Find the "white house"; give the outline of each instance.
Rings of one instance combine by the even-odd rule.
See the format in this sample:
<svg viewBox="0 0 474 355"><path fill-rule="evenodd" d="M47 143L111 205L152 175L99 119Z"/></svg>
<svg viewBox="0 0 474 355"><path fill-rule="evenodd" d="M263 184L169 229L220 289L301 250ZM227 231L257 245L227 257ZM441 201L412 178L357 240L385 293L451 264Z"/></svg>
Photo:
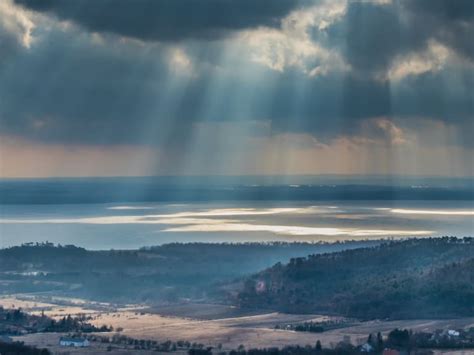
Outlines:
<svg viewBox="0 0 474 355"><path fill-rule="evenodd" d="M452 337L456 337L460 336L460 332L459 332L455 330L448 330L448 335Z"/></svg>
<svg viewBox="0 0 474 355"><path fill-rule="evenodd" d="M59 343L59 345L63 346L72 347L88 347L90 344L88 340L84 338L73 338L61 337Z"/></svg>
<svg viewBox="0 0 474 355"><path fill-rule="evenodd" d="M368 353L373 351L374 349L372 345L368 343L366 343L361 346L361 352L366 352Z"/></svg>

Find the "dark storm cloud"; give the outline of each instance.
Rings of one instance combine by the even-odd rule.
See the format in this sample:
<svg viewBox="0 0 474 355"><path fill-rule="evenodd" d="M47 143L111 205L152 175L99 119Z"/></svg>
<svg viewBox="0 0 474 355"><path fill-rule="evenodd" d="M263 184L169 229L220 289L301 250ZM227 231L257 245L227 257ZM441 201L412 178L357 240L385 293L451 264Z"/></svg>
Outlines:
<svg viewBox="0 0 474 355"><path fill-rule="evenodd" d="M472 119L473 100L470 90L474 81L472 72L432 75L413 78L394 86L386 81L379 81L336 73L312 79L295 69L282 73L266 70L267 81L256 79L243 80L239 74L229 75L212 69L196 78L176 79L176 73L170 71L162 46L151 49L140 47L91 45L85 37L62 32L56 32L30 53L25 51L0 72L0 132L45 142L109 144L150 144L165 145L169 150L174 145L184 145L192 131L194 123L206 121L234 121L262 119L270 122L273 133L308 132L324 142L338 136L357 134L362 122L370 117L389 116L429 116L456 123ZM301 92L295 91L295 83L306 84L306 89ZM255 64L254 70L265 70ZM203 53L216 50L213 46ZM194 57L201 54L196 50Z"/></svg>
<svg viewBox="0 0 474 355"><path fill-rule="evenodd" d="M427 36L431 36L436 39L442 42L470 60L474 62L474 43L473 39L474 31L474 2L469 0L459 0L455 1L439 0L427 1L429 0L416 0L410 1L406 0L404 4L413 17L413 20L423 25Z"/></svg>
<svg viewBox="0 0 474 355"><path fill-rule="evenodd" d="M453 21L471 21L474 17L474 2L470 0L457 0L453 1L445 0L405 0L404 5L412 11L421 15L431 15L450 22Z"/></svg>
<svg viewBox="0 0 474 355"><path fill-rule="evenodd" d="M302 96L295 95L291 83L304 81L304 77L296 73L284 75L271 97L260 96L259 100L271 102L270 105L255 106L255 117L270 117L274 129L280 132L308 132L325 142L337 136L357 134L363 122L369 118L377 117L396 118L402 123L417 117L425 117L456 126L472 126L474 107L474 97L472 93L474 82L474 71L467 69L461 69L409 77L395 84L388 81L375 80L350 75L334 74L312 80Z"/></svg>
<svg viewBox="0 0 474 355"><path fill-rule="evenodd" d="M395 2L391 4L380 4L369 2L349 2L347 10L344 16L327 29L326 45L340 49L346 60L352 67L355 75L385 74L395 59L407 54L415 52L420 52L426 49L431 39L443 44L469 60L474 61L474 2L469 0L463 1L433 0L408 0ZM319 41L318 32L314 32L314 38Z"/></svg>
<svg viewBox="0 0 474 355"><path fill-rule="evenodd" d="M353 2L349 4L345 17L339 24L339 28L335 27L334 31L343 31L342 41L343 53L348 62L357 71L361 71L364 75L368 72L385 72L389 67L393 60L396 56L405 54L411 50L419 48L424 45L425 38L417 28L413 28L412 24L407 25L403 23L400 17L400 12L395 6L379 5L368 2L360 3Z"/></svg>
<svg viewBox="0 0 474 355"><path fill-rule="evenodd" d="M167 72L163 57L151 56L148 50L123 46L112 47L99 45L91 45L88 37L64 32L54 32L32 50L20 52L9 64L0 68L0 94L2 102L0 109L0 127L4 132L46 141L93 142L113 143L123 141L133 141L137 130L147 117L147 109L154 100L151 78L158 77L165 81Z"/></svg>
<svg viewBox="0 0 474 355"><path fill-rule="evenodd" d="M21 50L21 46L16 37L9 31L8 31L0 25L0 65L5 61L6 61L16 53Z"/></svg>
<svg viewBox="0 0 474 355"><path fill-rule="evenodd" d="M315 40L341 52L345 60L351 67L342 80L342 96L340 115L335 114L336 119L328 119L329 126L334 125L337 133L337 125L353 130L348 132L353 134L367 117L397 117L408 120L418 117L434 119L459 128L465 132L472 132L472 121L474 117L474 96L471 91L474 84L474 40L474 1L413 0L415 1L396 1L391 4L379 4L371 2L350 2L344 15L321 33L316 28L312 34ZM397 60L412 54L423 54L433 41L449 48L460 57L472 62L469 66L450 67L409 76L391 83L389 71ZM304 121L315 133L325 129L314 124L314 120ZM463 140L460 145L472 145Z"/></svg>
<svg viewBox="0 0 474 355"><path fill-rule="evenodd" d="M41 11L55 12L59 18L69 18L91 29L148 39L163 39L201 37L201 40L182 44L194 66L195 74L185 75L170 69L169 44L148 43L143 45L119 41L105 34L102 43L93 43L90 35L75 27L65 31L52 28L43 33L29 50L12 42L6 42L12 55L0 65L0 133L46 142L110 144L140 144L181 145L188 139L196 122L215 121L266 120L275 133L306 132L325 142L342 135L356 135L363 122L374 117L393 117L409 120L413 117L425 117L461 127L467 127L472 123L474 108L474 72L471 67L447 67L440 71L410 76L396 82L377 79L374 74L384 74L397 56L425 49L430 38L443 42L468 59L472 44L459 35L458 27L471 36L472 16L468 5L463 11L449 10L448 15L435 9L423 12L423 4L382 5L351 2L345 14L326 30L325 45L340 50L353 69L348 72L333 72L311 79L297 68L288 68L282 73L270 70L242 58L239 53L226 60L226 41L205 41L202 37L259 24L274 24L273 20L293 7L282 3L271 1L275 8L262 17L263 7L255 0L257 13L237 24L231 18L225 27L222 22L231 15L211 11L208 16L223 17L215 22L202 20L198 12L197 20L169 35L171 21L150 28L149 18L133 27L131 21L139 10L130 10L131 17L120 26L118 21L128 5L145 4L134 1L114 2L111 16L99 16L104 21L123 29L97 28L80 19L95 9L82 9L75 18L70 7L84 4L86 0L70 1L31 1L31 7ZM161 6L179 3L175 0L171 2L152 1L149 6ZM213 1L188 2L205 6ZM218 0L233 7L237 2ZM239 75L247 70L258 75ZM239 1L245 8L250 2ZM109 4L104 0L99 0L99 5ZM456 40L448 40L448 36L456 36ZM186 22L191 14L185 14ZM100 21L96 16L92 23ZM148 34L140 33L148 28Z"/></svg>
<svg viewBox="0 0 474 355"><path fill-rule="evenodd" d="M261 26L268 26L275 27L280 25L280 19L307 0L159 0L46 0L42 1L32 0L14 0L19 4L37 11L53 14L60 19L73 21L94 32L108 32L144 40L151 40L168 41L192 38L217 38L227 34L232 31Z"/></svg>

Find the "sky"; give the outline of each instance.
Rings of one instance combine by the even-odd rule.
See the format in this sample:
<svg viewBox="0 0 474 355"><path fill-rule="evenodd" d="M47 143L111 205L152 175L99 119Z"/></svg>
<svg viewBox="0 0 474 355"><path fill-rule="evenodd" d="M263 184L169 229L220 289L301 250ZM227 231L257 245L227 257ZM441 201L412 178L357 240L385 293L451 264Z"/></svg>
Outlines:
<svg viewBox="0 0 474 355"><path fill-rule="evenodd" d="M279 175L324 174L471 176L474 172L474 0L380 0L376 1L294 0L0 0L0 177L118 176L165 175Z"/></svg>

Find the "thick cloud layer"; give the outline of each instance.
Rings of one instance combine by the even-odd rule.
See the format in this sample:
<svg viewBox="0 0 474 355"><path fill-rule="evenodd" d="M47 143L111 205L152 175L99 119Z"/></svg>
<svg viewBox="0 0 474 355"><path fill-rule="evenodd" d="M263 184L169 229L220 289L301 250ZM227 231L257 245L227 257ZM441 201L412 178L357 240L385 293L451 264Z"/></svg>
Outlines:
<svg viewBox="0 0 474 355"><path fill-rule="evenodd" d="M63 20L69 20L81 25L92 31L99 32L108 32L144 40L172 41L181 39L198 38L214 38L223 36L232 31L261 26L279 26L281 18L300 5L304 1L290 0L135 0L79 0L75 1L61 0L47 0L43 1L29 0L14 0L19 4L34 10L53 14Z"/></svg>
<svg viewBox="0 0 474 355"><path fill-rule="evenodd" d="M444 43L469 59L474 62L474 41L471 39L474 32L474 2L467 0L452 1L440 0L429 1L427 0L416 0L412 1L406 0L404 6L412 13L414 17L413 21L418 22L418 27L423 28L423 32L427 37L432 36L436 39Z"/></svg>
<svg viewBox="0 0 474 355"><path fill-rule="evenodd" d="M385 76L396 59L413 53L426 51L431 43L435 42L452 49L459 55L470 61L474 61L474 42L472 38L474 31L474 7L472 1L449 1L441 0L431 1L417 0L413 1L409 0L386 5L382 5L372 2L349 2L345 15L341 19L328 29L325 39L328 46L339 47L347 61L356 73L365 76L373 74ZM317 41L320 33L316 31L315 37Z"/></svg>
<svg viewBox="0 0 474 355"><path fill-rule="evenodd" d="M166 147L183 145L192 137L196 124L207 122L261 121L265 123L273 134L307 133L325 142L342 137L358 135L366 123L376 118L393 119L400 125L413 128L412 121L425 119L456 127L460 132L472 133L474 102L473 42L473 6L471 1L412 1L383 4L367 2L349 2L343 6L343 11L316 7L300 9L304 2L286 1L209 0L203 1L133 1L123 0L75 1L47 0L43 1L15 0L19 4L32 10L37 24L35 39L29 47L18 43L18 29L11 26L0 30L5 55L0 63L0 133L48 143L113 144L153 144ZM265 45L258 54L249 43L256 38ZM317 67L325 59L324 70L307 70L304 65ZM57 18L70 21L80 26L59 24ZM289 19L284 17L297 9L301 12ZM372 135L383 135L386 130L374 129ZM331 61L332 55L341 59L342 65ZM117 35L144 40L137 42ZM459 143L468 146L468 139ZM236 36L222 37L231 32ZM326 2L330 8L336 2ZM265 61L258 57L263 52Z"/></svg>

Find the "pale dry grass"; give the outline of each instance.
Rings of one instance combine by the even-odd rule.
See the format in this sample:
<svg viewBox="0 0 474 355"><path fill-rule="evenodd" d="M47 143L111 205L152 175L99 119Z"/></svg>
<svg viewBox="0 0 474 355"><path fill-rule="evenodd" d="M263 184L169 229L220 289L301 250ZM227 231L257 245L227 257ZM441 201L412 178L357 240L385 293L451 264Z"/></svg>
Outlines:
<svg viewBox="0 0 474 355"><path fill-rule="evenodd" d="M0 297L0 305L4 308L14 308L18 309L20 308L25 312L36 315L43 313L47 316L53 318L60 318L69 315L73 316L81 314L91 315L95 315L99 313L99 311L87 307L86 303L70 303L72 305L65 305L43 302L21 297L11 296L13 297Z"/></svg>
<svg viewBox="0 0 474 355"><path fill-rule="evenodd" d="M215 347L219 344L223 345L224 350L234 349L243 344L246 348L281 347L288 345L314 345L319 339L325 347L333 346L344 339L349 339L354 344L362 344L367 338L368 334L379 332L385 334L396 328L407 328L416 331L433 331L437 329L454 329L474 327L474 318L434 320L373 321L360 323L344 328L331 330L321 333L298 332L282 329L274 329L276 324L280 325L310 321L327 321L328 317L316 315L301 315L273 313L218 319L201 320L182 317L166 316L157 314L145 313L143 307L126 307L110 311L94 309L87 302L79 303L67 307L53 303L37 302L33 300L18 299L14 297L0 298L0 305L7 307L19 307L28 312L38 313L45 308L45 314L57 317L69 314L86 314L92 317L91 323L97 326L110 325L116 330L122 327L121 334L134 338L155 340L159 342L185 340ZM43 338L39 344L50 347L57 343L57 339L52 339L53 335L27 335L28 343L33 344ZM99 335L112 335L116 333L100 333Z"/></svg>
<svg viewBox="0 0 474 355"><path fill-rule="evenodd" d="M215 346L220 343L227 349L237 348L242 343L246 348L259 347L281 347L294 344L305 345L310 344L314 345L317 340L321 341L324 346L334 345L346 338L354 344L361 344L366 341L368 334L379 332L385 334L396 328L408 328L414 331L433 331L437 329L451 329L468 328L474 326L474 318L439 320L369 321L344 328L331 330L321 333L298 332L273 328L277 324L293 323L314 320L324 320L324 317L313 315L295 315L276 313L271 313L262 315L230 318L215 320L197 320L173 317L166 317L154 314L142 314L131 312L119 312L112 314L100 314L93 322L97 325L105 324L123 328L123 334L136 338L157 340L161 341L170 340L174 341L183 340L202 343L211 346Z"/></svg>

